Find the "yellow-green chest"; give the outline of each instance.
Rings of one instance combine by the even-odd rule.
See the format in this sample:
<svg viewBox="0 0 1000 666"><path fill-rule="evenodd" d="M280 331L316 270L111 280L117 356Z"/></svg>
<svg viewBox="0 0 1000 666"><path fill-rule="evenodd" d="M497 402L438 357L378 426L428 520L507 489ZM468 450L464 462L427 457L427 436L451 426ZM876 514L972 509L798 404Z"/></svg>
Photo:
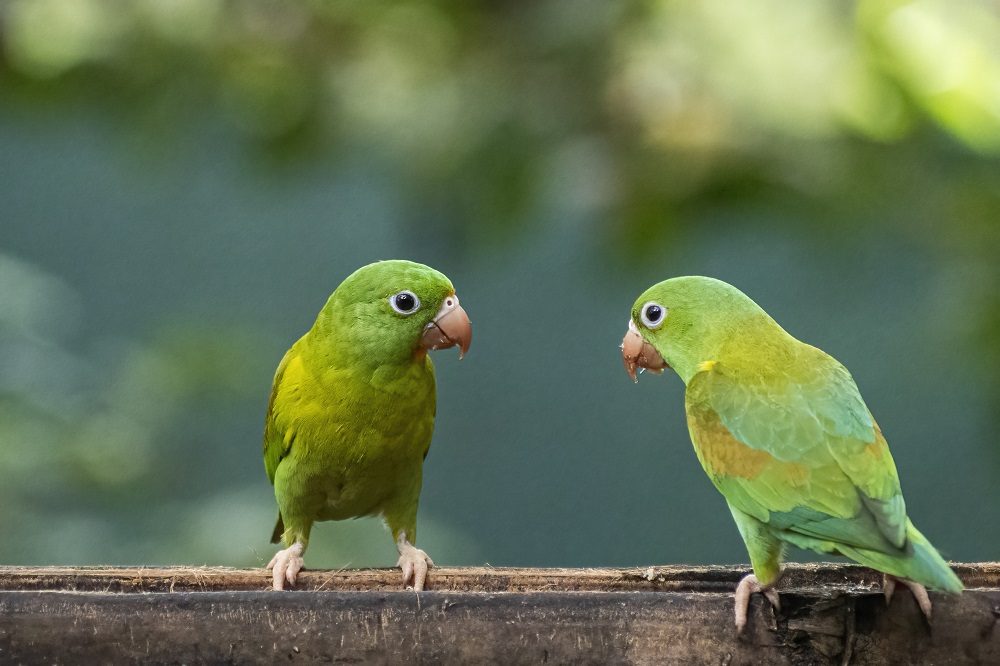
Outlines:
<svg viewBox="0 0 1000 666"><path fill-rule="evenodd" d="M270 437L279 438L287 453L281 464L284 468L282 477L295 479L312 487L330 518L374 513L386 498L416 482L418 489L422 461L429 447L433 430L435 407L435 384L432 364L426 358L400 367L380 366L369 371L312 363L309 358L297 354L289 358L277 386L268 426Z"/></svg>

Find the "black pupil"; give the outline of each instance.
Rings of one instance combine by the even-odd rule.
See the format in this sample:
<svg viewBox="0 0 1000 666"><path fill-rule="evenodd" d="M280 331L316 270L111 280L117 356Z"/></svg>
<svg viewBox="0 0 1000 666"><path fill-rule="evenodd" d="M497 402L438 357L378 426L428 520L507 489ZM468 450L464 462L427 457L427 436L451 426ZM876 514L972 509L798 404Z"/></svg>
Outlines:
<svg viewBox="0 0 1000 666"><path fill-rule="evenodd" d="M654 305L649 305L646 310L646 317L649 322L654 323L660 320L662 314L662 310L660 306Z"/></svg>
<svg viewBox="0 0 1000 666"><path fill-rule="evenodd" d="M395 296L395 305L402 311L407 312L411 310L415 307L415 300L412 294L402 293Z"/></svg>

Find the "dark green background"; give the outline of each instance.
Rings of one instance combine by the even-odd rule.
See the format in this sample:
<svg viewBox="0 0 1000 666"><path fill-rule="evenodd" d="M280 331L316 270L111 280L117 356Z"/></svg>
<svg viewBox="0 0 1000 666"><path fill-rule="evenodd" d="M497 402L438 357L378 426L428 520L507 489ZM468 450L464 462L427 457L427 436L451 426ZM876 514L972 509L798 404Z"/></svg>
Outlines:
<svg viewBox="0 0 1000 666"><path fill-rule="evenodd" d="M948 558L997 559L1000 548L1000 415L1000 17L988 2L760 2L736 8L727 2L302 2L30 0L0 6L0 541L0 564L169 563L259 565L268 560L275 505L261 462L262 421L273 370L287 347L308 328L330 291L357 266L380 258L407 258L431 264L451 277L476 329L467 360L438 352L439 412L420 508L421 544L439 564L568 566L747 560L725 504L704 476L690 447L676 375L629 383L617 351L633 299L651 283L679 274L713 275L740 286L795 335L830 352L849 367L893 448L911 517ZM396 551L377 520L319 525L306 562L312 567L391 565Z"/></svg>

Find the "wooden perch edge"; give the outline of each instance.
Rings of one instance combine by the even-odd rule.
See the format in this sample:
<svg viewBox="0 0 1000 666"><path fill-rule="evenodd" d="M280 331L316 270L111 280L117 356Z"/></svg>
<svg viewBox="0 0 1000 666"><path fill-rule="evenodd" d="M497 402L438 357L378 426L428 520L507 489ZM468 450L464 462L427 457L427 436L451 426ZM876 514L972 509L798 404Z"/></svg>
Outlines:
<svg viewBox="0 0 1000 666"><path fill-rule="evenodd" d="M1000 563L953 565L969 589L959 597L932 593L934 620L929 627L906 589L900 588L888 608L881 594L881 576L855 565L790 565L780 587L782 608L777 614L756 594L752 602L749 625L743 637L736 636L732 618L733 589L746 568L669 566L629 569L434 568L429 591L418 594L399 590L399 571L390 569L302 572L296 592L269 592L269 574L262 569L194 568L0 568L0 663L271 663L277 660L367 663L657 663L912 664L1000 663Z"/></svg>

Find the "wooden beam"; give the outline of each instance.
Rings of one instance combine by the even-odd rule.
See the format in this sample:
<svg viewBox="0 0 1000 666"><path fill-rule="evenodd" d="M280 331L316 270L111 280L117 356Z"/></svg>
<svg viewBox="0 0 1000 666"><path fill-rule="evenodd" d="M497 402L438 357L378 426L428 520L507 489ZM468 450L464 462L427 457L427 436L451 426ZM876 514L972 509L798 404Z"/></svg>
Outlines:
<svg viewBox="0 0 1000 666"><path fill-rule="evenodd" d="M750 623L744 636L737 636L732 625L732 592L743 568L670 566L633 569L554 569L434 568L430 591L416 594L399 590L399 572L389 569L303 572L296 592L268 592L269 575L261 569L193 568L0 568L0 663L161 663L315 661L366 663L428 662L527 663L752 663L818 664L1000 663L1000 563L954 565L970 590L959 596L932 594L935 618L929 627L906 590L901 588L888 608L880 592L880 576L859 566L791 565L781 587L782 612L776 614L757 594L752 601Z"/></svg>

